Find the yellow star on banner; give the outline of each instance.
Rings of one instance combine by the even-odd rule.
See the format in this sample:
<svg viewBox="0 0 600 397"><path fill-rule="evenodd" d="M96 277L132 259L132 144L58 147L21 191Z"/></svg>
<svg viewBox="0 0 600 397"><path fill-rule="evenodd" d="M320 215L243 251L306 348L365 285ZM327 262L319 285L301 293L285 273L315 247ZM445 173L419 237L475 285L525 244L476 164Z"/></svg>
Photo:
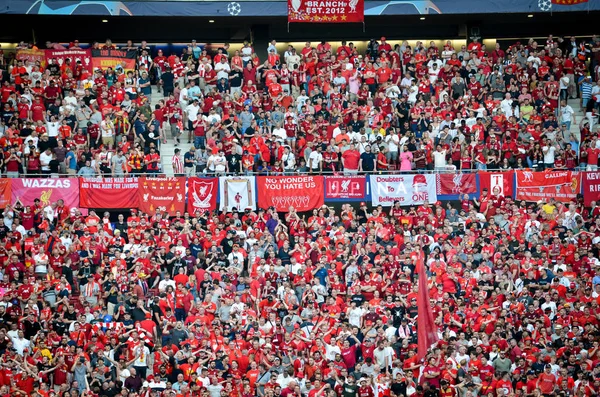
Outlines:
<svg viewBox="0 0 600 397"><path fill-rule="evenodd" d="M319 16L315 16L314 18L314 22L315 21L319 22L321 19Z"/></svg>
<svg viewBox="0 0 600 397"><path fill-rule="evenodd" d="M342 21L344 21L348 18L347 17L346 15L342 15L341 18Z"/></svg>
<svg viewBox="0 0 600 397"><path fill-rule="evenodd" d="M337 21L338 17L334 15L334 16L331 17L332 22L333 21Z"/></svg>
<svg viewBox="0 0 600 397"><path fill-rule="evenodd" d="M324 21L329 21L329 17L325 16L323 16L322 19Z"/></svg>

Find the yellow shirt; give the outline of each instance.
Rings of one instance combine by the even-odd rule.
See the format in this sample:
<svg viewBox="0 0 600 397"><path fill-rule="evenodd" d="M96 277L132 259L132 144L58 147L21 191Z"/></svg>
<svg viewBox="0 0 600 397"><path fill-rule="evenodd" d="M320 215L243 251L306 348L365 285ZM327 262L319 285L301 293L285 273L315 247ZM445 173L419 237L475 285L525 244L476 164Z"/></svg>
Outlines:
<svg viewBox="0 0 600 397"><path fill-rule="evenodd" d="M556 208L554 205L547 203L545 204L544 204L542 208L544 212L548 214L552 214Z"/></svg>

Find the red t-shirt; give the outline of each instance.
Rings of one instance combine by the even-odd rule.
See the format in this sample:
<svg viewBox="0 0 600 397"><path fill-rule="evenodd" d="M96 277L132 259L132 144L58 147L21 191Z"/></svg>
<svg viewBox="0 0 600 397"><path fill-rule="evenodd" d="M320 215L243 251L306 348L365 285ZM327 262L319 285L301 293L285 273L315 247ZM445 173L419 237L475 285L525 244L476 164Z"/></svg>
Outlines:
<svg viewBox="0 0 600 397"><path fill-rule="evenodd" d="M542 373L539 377L539 386L542 393L543 394L548 394L552 393L556 384L556 376L552 374Z"/></svg>
<svg viewBox="0 0 600 397"><path fill-rule="evenodd" d="M342 155L342 156L344 163L344 167L347 169L354 170L358 169L359 166L360 154L358 150L346 150Z"/></svg>
<svg viewBox="0 0 600 397"><path fill-rule="evenodd" d="M587 149L588 159L588 164L593 165L597 165L598 163L598 158L600 155L600 149L594 148L589 148Z"/></svg>

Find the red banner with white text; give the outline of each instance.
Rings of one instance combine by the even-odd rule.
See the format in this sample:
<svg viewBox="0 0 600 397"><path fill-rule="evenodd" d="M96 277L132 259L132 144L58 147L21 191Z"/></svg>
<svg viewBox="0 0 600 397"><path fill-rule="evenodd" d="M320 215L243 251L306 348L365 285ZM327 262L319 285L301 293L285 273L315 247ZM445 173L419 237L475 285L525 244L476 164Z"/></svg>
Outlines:
<svg viewBox="0 0 600 397"><path fill-rule="evenodd" d="M260 208L267 208L273 206L279 212L288 212L291 206L295 208L299 213L321 207L324 203L324 199L323 176L259 176L257 180L258 204Z"/></svg>
<svg viewBox="0 0 600 397"><path fill-rule="evenodd" d="M508 172L500 172L496 173L492 172L479 172L478 174L480 185L480 192L487 189L491 195L498 196L509 197L513 197L513 186L514 174L513 170Z"/></svg>
<svg viewBox="0 0 600 397"><path fill-rule="evenodd" d="M18 200L25 206L33 205L35 199L40 199L41 205L45 207L62 199L65 205L70 208L79 208L79 182L77 178L16 178L11 180L11 201L13 204Z"/></svg>
<svg viewBox="0 0 600 397"><path fill-rule="evenodd" d="M471 173L458 173L454 174L436 174L436 190L438 195L448 195L469 194L477 192L476 179L475 174Z"/></svg>
<svg viewBox="0 0 600 397"><path fill-rule="evenodd" d="M216 199L219 188L219 178L203 178L193 177L188 179L188 201L187 210L190 214L194 214L197 210L202 212L215 210L217 207Z"/></svg>
<svg viewBox="0 0 600 397"><path fill-rule="evenodd" d="M567 202L575 200L581 189L581 175L579 172L567 171L552 171L544 172L516 171L516 200L535 201L553 199L563 202Z"/></svg>
<svg viewBox="0 0 600 397"><path fill-rule="evenodd" d="M60 50L46 49L45 52L46 60L54 59L57 64L62 67L64 64L66 59L70 59L71 63L71 70L74 71L77 61L81 61L81 66L89 72L93 74L93 65L92 60L91 49L70 49Z"/></svg>
<svg viewBox="0 0 600 397"><path fill-rule="evenodd" d="M582 189L584 201L584 206L590 206L592 201L598 202L600 199L600 172L583 172L582 183Z"/></svg>
<svg viewBox="0 0 600 397"><path fill-rule="evenodd" d="M362 176L327 176L324 178L325 184L325 199L331 199L335 200L339 199L352 200L364 200L366 193L366 178Z"/></svg>
<svg viewBox="0 0 600 397"><path fill-rule="evenodd" d="M181 177L158 177L156 178L139 178L139 187L138 191L139 201L139 209L143 212L150 214L155 214L158 210L167 212L171 215L175 215L177 211L185 212L185 178Z"/></svg>
<svg viewBox="0 0 600 397"><path fill-rule="evenodd" d="M80 178L80 206L84 208L109 208L113 209L122 208L139 208L138 188L139 188L138 178Z"/></svg>
<svg viewBox="0 0 600 397"><path fill-rule="evenodd" d="M360 22L364 22L364 0L334 1L308 0L309 1L299 0L288 0L288 22L326 23L339 23Z"/></svg>

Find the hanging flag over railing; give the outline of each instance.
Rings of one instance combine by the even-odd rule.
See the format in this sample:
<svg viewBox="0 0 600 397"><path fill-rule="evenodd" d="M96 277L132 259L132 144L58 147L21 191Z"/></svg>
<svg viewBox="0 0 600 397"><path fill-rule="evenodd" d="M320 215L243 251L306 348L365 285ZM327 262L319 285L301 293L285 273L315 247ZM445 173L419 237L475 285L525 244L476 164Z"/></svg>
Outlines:
<svg viewBox="0 0 600 397"><path fill-rule="evenodd" d="M288 22L329 23L355 23L364 21L364 0L342 0L338 1L306 0L288 0Z"/></svg>

